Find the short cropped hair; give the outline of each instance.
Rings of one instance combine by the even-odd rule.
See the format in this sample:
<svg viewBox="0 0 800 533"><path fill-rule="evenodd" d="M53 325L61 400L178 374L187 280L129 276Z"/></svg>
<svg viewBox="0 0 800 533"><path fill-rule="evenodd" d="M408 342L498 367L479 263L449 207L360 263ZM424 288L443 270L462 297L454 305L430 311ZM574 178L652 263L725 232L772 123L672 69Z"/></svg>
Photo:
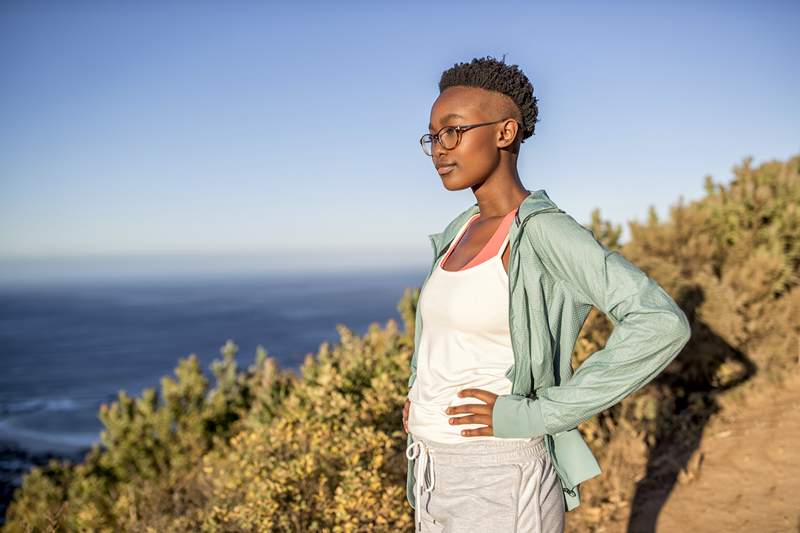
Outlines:
<svg viewBox="0 0 800 533"><path fill-rule="evenodd" d="M474 58L468 63L458 63L443 72L439 84L440 93L449 87L458 86L476 87L501 93L509 97L514 103L519 112L520 126L522 133L521 143L534 134L535 125L538 120L538 100L534 95L534 87L525 74L515 65L505 64L505 54L501 61L489 56L482 58Z"/></svg>

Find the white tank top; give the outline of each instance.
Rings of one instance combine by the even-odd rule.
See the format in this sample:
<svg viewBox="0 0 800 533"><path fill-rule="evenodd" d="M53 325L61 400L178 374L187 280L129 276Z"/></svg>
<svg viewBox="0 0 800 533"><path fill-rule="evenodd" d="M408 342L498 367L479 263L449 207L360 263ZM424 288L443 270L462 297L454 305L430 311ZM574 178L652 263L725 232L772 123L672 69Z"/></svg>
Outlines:
<svg viewBox="0 0 800 533"><path fill-rule="evenodd" d="M419 297L418 306L423 325L418 349L416 378L408 394L411 401L407 428L411 434L436 442L454 443L481 440L534 440L530 438L501 439L494 436L461 436L461 430L483 428L485 424L450 424L448 419L465 415L461 413L447 415L446 409L451 406L466 404L481 404L486 402L474 397L457 397L458 391L467 388L479 388L499 395L511 393L512 383L505 374L514 361L509 325L509 298L508 277L501 260L509 238L507 233L496 254L485 261L459 271L446 271L441 266L477 213L465 223L435 266Z"/></svg>

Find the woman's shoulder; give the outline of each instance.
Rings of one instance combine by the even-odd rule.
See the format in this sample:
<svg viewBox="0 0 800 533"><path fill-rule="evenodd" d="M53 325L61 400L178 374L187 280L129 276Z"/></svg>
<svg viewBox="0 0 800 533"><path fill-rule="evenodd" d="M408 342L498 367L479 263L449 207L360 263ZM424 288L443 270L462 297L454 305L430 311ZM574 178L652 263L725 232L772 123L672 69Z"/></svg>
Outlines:
<svg viewBox="0 0 800 533"><path fill-rule="evenodd" d="M596 238L591 230L578 222L571 214L560 208L541 211L527 221L522 228L528 242L537 255L545 259L546 264L560 272L569 271L574 275L596 267L610 251Z"/></svg>
<svg viewBox="0 0 800 533"><path fill-rule="evenodd" d="M523 225L522 230L528 236L548 241L555 246L567 239L585 238L587 233L593 235L590 229L582 225L569 213L560 207L553 205L531 213ZM520 213L520 218L524 220L524 216Z"/></svg>

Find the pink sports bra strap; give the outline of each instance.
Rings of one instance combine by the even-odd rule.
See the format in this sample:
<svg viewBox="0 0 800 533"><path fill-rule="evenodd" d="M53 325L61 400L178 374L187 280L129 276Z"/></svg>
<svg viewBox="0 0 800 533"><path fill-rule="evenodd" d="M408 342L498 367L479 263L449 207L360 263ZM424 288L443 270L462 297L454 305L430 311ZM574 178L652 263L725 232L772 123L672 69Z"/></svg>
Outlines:
<svg viewBox="0 0 800 533"><path fill-rule="evenodd" d="M485 261L503 253L506 241L509 236L509 229L517 210L515 209L506 214L491 237L480 251L460 270L464 270L477 265Z"/></svg>

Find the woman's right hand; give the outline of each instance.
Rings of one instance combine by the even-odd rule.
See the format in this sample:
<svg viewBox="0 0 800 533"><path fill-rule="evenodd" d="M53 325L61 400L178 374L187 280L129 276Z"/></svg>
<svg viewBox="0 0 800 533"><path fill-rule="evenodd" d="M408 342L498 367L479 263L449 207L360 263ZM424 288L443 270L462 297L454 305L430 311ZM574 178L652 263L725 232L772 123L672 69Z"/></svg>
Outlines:
<svg viewBox="0 0 800 533"><path fill-rule="evenodd" d="M406 433L408 433L408 421L410 405L411 401L407 397L403 410L403 426Z"/></svg>

